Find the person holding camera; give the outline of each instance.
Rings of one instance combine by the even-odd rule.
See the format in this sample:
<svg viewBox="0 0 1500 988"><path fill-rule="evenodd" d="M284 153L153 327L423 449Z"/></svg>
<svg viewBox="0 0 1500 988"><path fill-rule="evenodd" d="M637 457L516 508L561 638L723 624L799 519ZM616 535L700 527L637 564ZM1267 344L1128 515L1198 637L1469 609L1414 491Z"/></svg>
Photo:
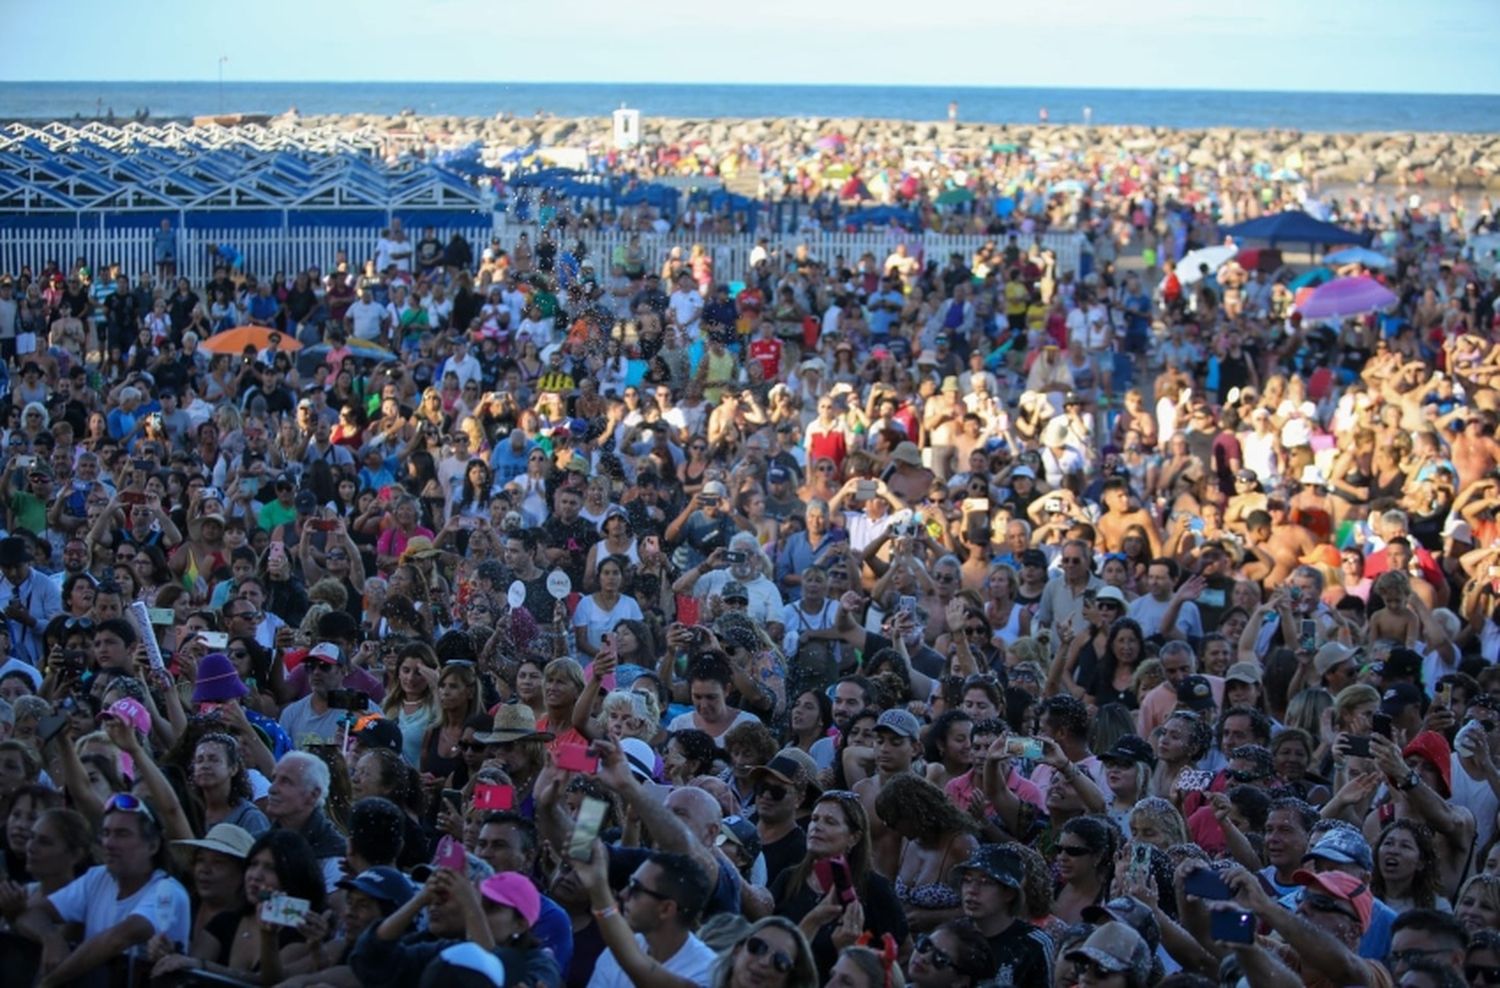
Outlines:
<svg viewBox="0 0 1500 988"><path fill-rule="evenodd" d="M308 665L309 695L290 703L282 711L279 723L283 730L299 745L310 738L319 743L337 743L340 727L357 715L377 711L367 695L361 692L342 688L349 669L348 659L343 649L331 642L323 642L312 649L302 661Z"/></svg>

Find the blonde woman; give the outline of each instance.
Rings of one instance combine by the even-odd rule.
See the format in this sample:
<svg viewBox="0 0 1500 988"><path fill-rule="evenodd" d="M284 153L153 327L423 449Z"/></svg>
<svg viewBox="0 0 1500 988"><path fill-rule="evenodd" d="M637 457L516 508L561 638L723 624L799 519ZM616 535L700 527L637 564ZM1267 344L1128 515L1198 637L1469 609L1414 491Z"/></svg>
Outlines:
<svg viewBox="0 0 1500 988"><path fill-rule="evenodd" d="M424 644L417 644L403 649L399 656L394 678L382 707L384 715L397 723L402 735L402 755L409 764L416 766L421 758L426 732L439 716L438 689L439 674L437 658L432 649Z"/></svg>

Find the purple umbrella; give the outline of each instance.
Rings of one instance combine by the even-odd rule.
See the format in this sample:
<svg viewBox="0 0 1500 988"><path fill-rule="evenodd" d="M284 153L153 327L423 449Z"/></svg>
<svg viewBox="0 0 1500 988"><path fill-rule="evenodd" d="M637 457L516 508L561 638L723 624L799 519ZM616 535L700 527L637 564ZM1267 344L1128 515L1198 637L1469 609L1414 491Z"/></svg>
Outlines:
<svg viewBox="0 0 1500 988"><path fill-rule="evenodd" d="M1317 287L1297 309L1308 319L1321 319L1351 317L1383 309L1397 302L1397 295L1370 277L1359 276L1334 279Z"/></svg>

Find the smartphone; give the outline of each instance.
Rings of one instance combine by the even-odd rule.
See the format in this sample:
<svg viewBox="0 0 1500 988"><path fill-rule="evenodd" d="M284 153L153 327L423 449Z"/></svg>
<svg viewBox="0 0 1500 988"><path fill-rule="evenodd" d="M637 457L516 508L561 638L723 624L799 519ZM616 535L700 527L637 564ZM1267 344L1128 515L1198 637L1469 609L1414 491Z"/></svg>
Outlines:
<svg viewBox="0 0 1500 988"><path fill-rule="evenodd" d="M589 774L597 774L599 762L598 758L588 754L588 746L581 744L563 744L556 747L554 754L554 763L558 769Z"/></svg>
<svg viewBox="0 0 1500 988"><path fill-rule="evenodd" d="M54 715L40 718L37 727L38 739L43 748L50 743L67 724L69 718L65 715Z"/></svg>
<svg viewBox="0 0 1500 988"><path fill-rule="evenodd" d="M1143 883L1149 881L1151 872L1151 846L1142 842L1134 842L1131 848L1130 872L1133 879L1137 882Z"/></svg>
<svg viewBox="0 0 1500 988"><path fill-rule="evenodd" d="M867 500L876 496L877 488L876 481L863 479L856 482L856 497L862 500Z"/></svg>
<svg viewBox="0 0 1500 988"><path fill-rule="evenodd" d="M131 462L134 469L141 472L149 472L156 468L153 461L149 459L139 458L133 458Z"/></svg>
<svg viewBox="0 0 1500 988"><path fill-rule="evenodd" d="M1440 684L1437 688L1435 697L1437 705L1446 708L1451 708L1452 704L1452 682Z"/></svg>
<svg viewBox="0 0 1500 988"><path fill-rule="evenodd" d="M310 901L281 894L273 894L261 903L259 917L264 922L287 927L300 927L310 910Z"/></svg>
<svg viewBox="0 0 1500 988"><path fill-rule="evenodd" d="M164 626L171 626L175 624L175 612L170 608L161 608L153 607L147 609L149 622L153 625Z"/></svg>
<svg viewBox="0 0 1500 988"><path fill-rule="evenodd" d="M147 504L148 500L148 495L143 492L129 491L121 491L118 496L119 501L122 505L129 506L142 506Z"/></svg>
<svg viewBox="0 0 1500 988"><path fill-rule="evenodd" d="M902 613L915 618L917 606L917 597L913 595L902 595L898 598L897 609L898 613Z"/></svg>
<svg viewBox="0 0 1500 988"><path fill-rule="evenodd" d="M1391 739L1393 726L1391 716L1387 714L1377 711L1372 716L1372 729L1373 733L1378 734L1387 739Z"/></svg>
<svg viewBox="0 0 1500 988"><path fill-rule="evenodd" d="M28 470L34 466L37 458L33 455L21 455L15 457L13 462L16 468L20 470Z"/></svg>
<svg viewBox="0 0 1500 988"><path fill-rule="evenodd" d="M737 550L726 550L724 556L727 563L731 565L738 565L742 564L746 561L747 557L745 552Z"/></svg>
<svg viewBox="0 0 1500 988"><path fill-rule="evenodd" d="M229 639L228 634L223 632L204 631L198 633L198 637L210 648L217 649L221 649L227 646Z"/></svg>
<svg viewBox="0 0 1500 988"><path fill-rule="evenodd" d="M466 872L467 858L462 844L449 836L444 836L438 843L432 862L434 867L451 869L462 874Z"/></svg>
<svg viewBox="0 0 1500 988"><path fill-rule="evenodd" d="M337 521L332 519L311 519L310 524L311 530L321 532L332 532L337 530L338 526Z"/></svg>
<svg viewBox="0 0 1500 988"><path fill-rule="evenodd" d="M462 816L463 795L461 790L448 788L442 789L442 798L453 807L453 811Z"/></svg>
<svg viewBox="0 0 1500 988"><path fill-rule="evenodd" d="M1049 513L1060 513L1064 510L1062 498L1049 498L1044 504L1044 510Z"/></svg>
<svg viewBox="0 0 1500 988"><path fill-rule="evenodd" d="M1205 522L1200 516L1194 516L1189 519L1187 526L1190 531L1201 535L1205 530Z"/></svg>
<svg viewBox="0 0 1500 988"><path fill-rule="evenodd" d="M1042 757L1043 747L1039 739L1024 737L1009 737L1006 741L1005 750L1007 755L1033 761L1037 761Z"/></svg>
<svg viewBox="0 0 1500 988"><path fill-rule="evenodd" d="M1213 940L1227 943L1254 944L1256 924L1254 913L1239 909L1215 909L1210 914L1210 935Z"/></svg>
<svg viewBox="0 0 1500 988"><path fill-rule="evenodd" d="M604 801L591 797L584 797L581 803L569 843L568 856L576 860L590 860L592 853L592 844L597 838L603 823L607 807Z"/></svg>
<svg viewBox="0 0 1500 988"><path fill-rule="evenodd" d="M511 785L481 783L476 785L473 792L473 808L482 811L505 811L514 809L514 789Z"/></svg>
<svg viewBox="0 0 1500 988"><path fill-rule="evenodd" d="M1346 736L1343 750L1346 756L1367 758L1371 756L1371 744L1369 736L1352 735Z"/></svg>
<svg viewBox="0 0 1500 988"><path fill-rule="evenodd" d="M1206 588L1196 597L1196 602L1201 605L1212 608L1221 608L1225 606L1226 600L1225 590L1220 589Z"/></svg>
<svg viewBox="0 0 1500 988"><path fill-rule="evenodd" d="M971 498L964 498L961 504L961 512L966 515L976 513L980 513L988 515L990 507L988 498Z"/></svg>
<svg viewBox="0 0 1500 988"><path fill-rule="evenodd" d="M253 497L258 493L259 485L259 479L255 477L243 477L240 482L243 486L247 496Z"/></svg>
<svg viewBox="0 0 1500 988"><path fill-rule="evenodd" d="M1183 792L1199 792L1206 791L1212 783L1213 773L1200 770L1184 770L1178 775L1177 788Z"/></svg>
<svg viewBox="0 0 1500 988"><path fill-rule="evenodd" d="M1317 647L1317 623L1311 619L1304 619L1300 622L1299 637L1299 649L1305 652L1315 651Z"/></svg>
<svg viewBox="0 0 1500 988"><path fill-rule="evenodd" d="M854 889L847 861L841 856L815 860L814 871L820 885L826 890L831 888L837 890L839 900L845 904L851 903L857 899L857 894Z"/></svg>
<svg viewBox="0 0 1500 988"><path fill-rule="evenodd" d="M1206 868L1200 868L1187 876L1183 881L1182 887L1184 892L1202 899L1223 901L1233 899L1234 893L1216 871Z"/></svg>

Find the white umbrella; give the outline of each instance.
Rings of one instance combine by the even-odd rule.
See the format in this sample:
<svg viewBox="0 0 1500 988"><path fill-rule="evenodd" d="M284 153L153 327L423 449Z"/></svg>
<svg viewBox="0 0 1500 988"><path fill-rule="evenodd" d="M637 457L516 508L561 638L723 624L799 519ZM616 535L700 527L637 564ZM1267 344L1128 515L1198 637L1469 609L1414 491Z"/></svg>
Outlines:
<svg viewBox="0 0 1500 988"><path fill-rule="evenodd" d="M1211 274L1238 254L1239 248L1229 245L1219 245L1196 249L1187 254L1177 263L1178 280L1185 285L1194 284L1203 277L1199 267L1205 264Z"/></svg>
<svg viewBox="0 0 1500 988"><path fill-rule="evenodd" d="M1351 247L1326 255L1323 263L1335 266L1350 264L1359 264L1368 268L1378 268L1382 269L1389 266L1393 263L1390 258L1376 251L1363 247Z"/></svg>

